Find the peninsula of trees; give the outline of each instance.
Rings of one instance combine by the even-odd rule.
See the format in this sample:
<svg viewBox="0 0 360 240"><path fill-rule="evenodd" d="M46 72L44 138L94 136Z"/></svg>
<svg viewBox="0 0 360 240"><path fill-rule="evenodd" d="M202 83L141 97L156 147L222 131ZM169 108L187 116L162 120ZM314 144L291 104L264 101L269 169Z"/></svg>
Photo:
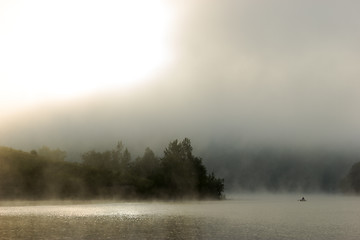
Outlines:
<svg viewBox="0 0 360 240"><path fill-rule="evenodd" d="M224 180L216 177L213 173L208 173L200 158L193 155L191 143L186 137L183 141L173 140L165 150L163 157L157 157L151 149L147 148L142 156L132 160L130 152L119 142L115 149L102 152L90 151L83 154L81 162L73 162L65 161L66 153L58 149L54 150L44 147L36 151L34 150L29 153L0 146L0 199L115 199L222 199L224 189Z"/></svg>

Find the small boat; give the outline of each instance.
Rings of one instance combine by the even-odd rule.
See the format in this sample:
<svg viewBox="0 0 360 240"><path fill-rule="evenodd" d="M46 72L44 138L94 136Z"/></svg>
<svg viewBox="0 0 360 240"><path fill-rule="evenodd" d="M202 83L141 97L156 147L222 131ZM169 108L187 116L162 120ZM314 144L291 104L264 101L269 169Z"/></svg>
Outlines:
<svg viewBox="0 0 360 240"><path fill-rule="evenodd" d="M297 201L303 201L301 202L307 201L303 196L300 200Z"/></svg>

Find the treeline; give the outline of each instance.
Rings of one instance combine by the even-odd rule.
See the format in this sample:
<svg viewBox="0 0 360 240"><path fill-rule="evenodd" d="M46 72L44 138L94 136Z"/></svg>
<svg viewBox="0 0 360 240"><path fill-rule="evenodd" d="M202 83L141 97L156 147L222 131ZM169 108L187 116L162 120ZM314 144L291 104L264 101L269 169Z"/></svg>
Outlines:
<svg viewBox="0 0 360 240"><path fill-rule="evenodd" d="M352 165L359 160L359 155L354 153L349 153L326 150L301 151L297 150L268 148L258 149L228 149L214 145L211 149L208 149L201 154L207 160L206 165L213 169L217 169L217 174L226 180L228 191L252 192L261 191L265 191L274 193L285 192L322 192L331 193L342 192L344 189L344 178L348 173ZM358 182L360 191L360 179ZM222 159L221 163L217 159Z"/></svg>
<svg viewBox="0 0 360 240"><path fill-rule="evenodd" d="M107 199L111 198L124 199L208 199L219 199L223 197L224 185L224 180L215 177L213 173L208 173L200 158L193 155L191 143L186 137L183 141L176 140L169 143L162 158L157 157L151 149L147 148L142 156L133 160L129 151L120 141L114 149L102 152L92 151L87 152L82 155L82 161L78 163L65 161L66 153L58 149L54 150L44 147L38 150L34 150L29 153L0 146L0 199L53 199L57 198L64 199Z"/></svg>
<svg viewBox="0 0 360 240"><path fill-rule="evenodd" d="M356 162L358 163L353 164L351 168L346 176L341 182L341 188L344 193L351 193L360 194L360 162Z"/></svg>

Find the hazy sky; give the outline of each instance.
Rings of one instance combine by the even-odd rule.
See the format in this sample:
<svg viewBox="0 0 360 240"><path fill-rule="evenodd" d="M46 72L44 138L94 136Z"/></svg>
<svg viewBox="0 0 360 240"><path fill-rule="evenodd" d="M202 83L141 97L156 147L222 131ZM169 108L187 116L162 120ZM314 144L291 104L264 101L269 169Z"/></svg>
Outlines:
<svg viewBox="0 0 360 240"><path fill-rule="evenodd" d="M292 1L282 0L239 1L233 0L212 1L206 0L183 1L149 0L115 1L8 1L0 2L0 145L29 149L47 145L68 150L79 148L87 150L96 147L112 146L118 140L142 148L147 145L152 147L177 138L190 137L195 145L204 146L212 142L242 144L287 144L299 146L360 146L360 14L360 2L349 0L296 0Z"/></svg>

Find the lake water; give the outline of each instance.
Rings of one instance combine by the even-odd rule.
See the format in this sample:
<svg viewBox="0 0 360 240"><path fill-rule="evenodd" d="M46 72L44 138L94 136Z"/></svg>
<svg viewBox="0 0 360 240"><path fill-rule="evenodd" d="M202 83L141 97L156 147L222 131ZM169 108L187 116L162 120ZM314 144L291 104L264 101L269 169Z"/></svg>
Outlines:
<svg viewBox="0 0 360 240"><path fill-rule="evenodd" d="M360 238L360 198L339 196L321 196L317 195L307 196L308 201L304 202L296 201L302 196L281 195L277 196L259 195L240 196L240 197L222 201L156 202L83 203L62 205L45 203L35 206L4 206L4 202L0 208L0 239L143 239L284 239L322 239L327 240L336 239L347 240Z"/></svg>

